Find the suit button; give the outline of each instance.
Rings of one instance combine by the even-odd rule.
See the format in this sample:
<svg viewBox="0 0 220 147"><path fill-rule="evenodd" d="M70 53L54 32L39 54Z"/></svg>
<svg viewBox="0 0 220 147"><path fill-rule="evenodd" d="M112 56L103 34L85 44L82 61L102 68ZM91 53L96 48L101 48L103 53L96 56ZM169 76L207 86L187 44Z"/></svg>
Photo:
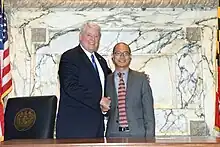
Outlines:
<svg viewBox="0 0 220 147"><path fill-rule="evenodd" d="M116 120L116 124L117 123L120 121Z"/></svg>

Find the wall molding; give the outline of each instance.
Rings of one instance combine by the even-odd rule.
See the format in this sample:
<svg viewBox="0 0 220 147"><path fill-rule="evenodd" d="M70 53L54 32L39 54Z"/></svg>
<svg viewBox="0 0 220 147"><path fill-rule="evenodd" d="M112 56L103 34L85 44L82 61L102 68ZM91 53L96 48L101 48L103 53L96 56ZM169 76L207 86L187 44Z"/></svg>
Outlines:
<svg viewBox="0 0 220 147"><path fill-rule="evenodd" d="M6 8L55 8L53 7L60 8L110 8L119 7L126 8L130 7L137 8L159 8L180 8L178 7L186 8L203 7L216 8L218 5L218 0L5 0L5 4Z"/></svg>

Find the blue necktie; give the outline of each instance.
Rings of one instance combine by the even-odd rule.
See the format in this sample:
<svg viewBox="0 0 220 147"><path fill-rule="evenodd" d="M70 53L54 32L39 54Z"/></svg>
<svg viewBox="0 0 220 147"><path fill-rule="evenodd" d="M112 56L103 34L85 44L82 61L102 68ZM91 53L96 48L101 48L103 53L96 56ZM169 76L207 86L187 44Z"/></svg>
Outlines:
<svg viewBox="0 0 220 147"><path fill-rule="evenodd" d="M94 55L92 53L91 57L93 66L98 75L99 75L99 74L96 62L95 61Z"/></svg>

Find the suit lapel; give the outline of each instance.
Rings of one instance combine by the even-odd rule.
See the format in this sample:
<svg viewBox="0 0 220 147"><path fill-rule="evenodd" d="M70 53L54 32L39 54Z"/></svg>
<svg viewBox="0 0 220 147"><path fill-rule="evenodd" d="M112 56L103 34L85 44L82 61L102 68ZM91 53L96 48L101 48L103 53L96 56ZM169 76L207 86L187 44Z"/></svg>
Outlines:
<svg viewBox="0 0 220 147"><path fill-rule="evenodd" d="M95 55L103 71L105 76L107 75L106 67L105 63L101 57L100 58L100 54L99 56L95 51Z"/></svg>
<svg viewBox="0 0 220 147"><path fill-rule="evenodd" d="M113 101L112 101L115 105L116 107L118 105L118 101L116 87L114 78L115 72L112 74L111 75L110 81L111 79L110 83L111 81L110 85L112 85L111 90L112 88L113 97L112 95Z"/></svg>
<svg viewBox="0 0 220 147"><path fill-rule="evenodd" d="M128 75L128 76L126 88L126 104L129 98L129 95L132 95L129 93L135 92L131 90L134 88L132 88L132 84L134 79L133 75L133 71L130 69L129 68Z"/></svg>
<svg viewBox="0 0 220 147"><path fill-rule="evenodd" d="M81 48L80 46L79 49L79 50L83 59L83 61L84 61L86 65L92 73L100 83L101 85L100 78L98 76L98 75L95 70L90 60L86 54Z"/></svg>
<svg viewBox="0 0 220 147"><path fill-rule="evenodd" d="M132 90L132 88L133 90L132 85L134 78L133 72L130 68L128 72L128 77L126 87L126 104L129 98L129 94L130 96L133 91ZM118 99L117 94L116 87L115 83L116 84L114 79L115 71L112 75L111 73L111 81L110 85L113 85L112 90L114 100L116 107L118 104Z"/></svg>

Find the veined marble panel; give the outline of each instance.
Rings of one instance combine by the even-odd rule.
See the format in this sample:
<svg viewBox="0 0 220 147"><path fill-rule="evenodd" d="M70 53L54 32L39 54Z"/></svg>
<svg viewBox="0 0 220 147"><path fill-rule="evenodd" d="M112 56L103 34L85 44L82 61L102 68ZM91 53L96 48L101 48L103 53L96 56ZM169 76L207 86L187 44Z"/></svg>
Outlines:
<svg viewBox="0 0 220 147"><path fill-rule="evenodd" d="M55 54L42 54L44 55L37 54L36 57L36 62L37 64L35 68L36 68L35 79L34 84L35 82L34 89L35 89L33 95L50 95L54 94L59 95L59 88L58 90L59 85L58 74L57 76L59 59L60 56ZM45 76L42 76L43 75Z"/></svg>
<svg viewBox="0 0 220 147"><path fill-rule="evenodd" d="M11 28L11 30L10 30L12 34L9 36L11 41L10 42L10 55L12 70L13 70L12 74L13 84L13 89L11 93L10 92L10 96L20 96L29 95L31 90L31 76L34 72L32 68L31 69L32 57L32 51L30 35L32 34L28 33L23 33L25 32L23 29Z"/></svg>
<svg viewBox="0 0 220 147"><path fill-rule="evenodd" d="M101 9L96 8L92 9L69 8L57 9L59 8L49 9L39 9L34 8L30 9L11 9L11 22L12 27L18 27L23 28L32 27L44 27L50 29L54 29L63 30L59 33L63 33L67 31L74 31L74 29L79 28L83 22L90 20L99 23L103 30L125 29L136 29L140 30L144 28L150 29L169 28L173 28L187 26L197 26L200 24L208 24L213 25L216 17L217 10L205 10L201 9L193 10L187 10L179 8L174 9L168 8L158 9L160 8L150 8L146 9L136 8L105 8Z"/></svg>
<svg viewBox="0 0 220 147"><path fill-rule="evenodd" d="M191 135L190 132L190 121L204 121L204 116L202 112L205 110L184 109L156 109L155 113L156 123L156 134L159 135L171 136L174 135ZM206 126L202 129L204 130L198 130L201 132L206 131L204 132L208 132L208 127ZM192 128L195 129L199 127L199 126ZM205 135L209 135L208 133Z"/></svg>
<svg viewBox="0 0 220 147"><path fill-rule="evenodd" d="M155 95L155 106L159 108L184 108L191 107L195 108L201 106L201 93L203 93L202 84L201 59L202 61L201 50L201 45L198 43L192 43L186 42L183 38L184 31L180 29L179 30L182 35L176 36L176 31L163 29L162 33L156 30L148 32L148 30L144 30L140 31L134 30L103 31L102 34L103 38L101 42L99 53L106 56L106 58L112 69L115 69L111 62L111 54L113 46L118 42L123 41L129 43L133 54L133 59L131 64L131 68L139 71L143 71L150 75L151 83L154 95ZM49 46L42 47L37 49L37 53L43 54L47 54L50 52L62 54L66 50L78 44L78 31L75 31L59 36L59 38L52 41ZM42 72L47 69L47 67L44 69L41 68ZM147 37L149 36L154 36L154 38ZM65 44L64 42L70 42ZM46 64L49 66L51 64Z"/></svg>
<svg viewBox="0 0 220 147"><path fill-rule="evenodd" d="M215 90L215 66L216 18L217 10L195 10L190 11L182 9L151 9L127 8L99 9L47 9L43 10L39 9L12 9L10 17L12 61L13 65L13 76L15 87L11 95L42 95L55 94L59 96L59 86L57 74L59 59L62 53L78 44L78 38L79 28L83 22L90 20L99 23L102 28L102 37L99 51L107 60L111 68L115 69L111 62L111 54L113 46L119 41L123 41L129 44L132 50L132 59L131 68L141 71L145 71L149 75L155 101L155 112L157 121L156 126L157 135L190 135L190 132L196 133L190 130L196 126L194 121L202 122L204 121L207 125L206 129L212 134L213 128L213 122ZM31 29L40 30L40 28L46 29L46 34L43 35L45 42L34 42L31 38ZM194 30L199 34L195 35Z"/></svg>

